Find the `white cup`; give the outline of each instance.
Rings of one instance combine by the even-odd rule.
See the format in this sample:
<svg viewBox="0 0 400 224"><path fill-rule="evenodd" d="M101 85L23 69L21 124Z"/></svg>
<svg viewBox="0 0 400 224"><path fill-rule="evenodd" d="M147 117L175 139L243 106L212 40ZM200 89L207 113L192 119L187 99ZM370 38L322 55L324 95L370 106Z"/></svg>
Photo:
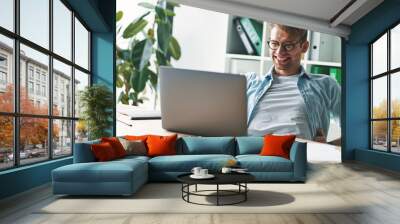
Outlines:
<svg viewBox="0 0 400 224"><path fill-rule="evenodd" d="M229 173L233 170L231 168L227 167L222 167L222 168L221 172L224 173Z"/></svg>
<svg viewBox="0 0 400 224"><path fill-rule="evenodd" d="M201 169L200 172L200 176L207 176L208 174L208 169Z"/></svg>
<svg viewBox="0 0 400 224"><path fill-rule="evenodd" d="M202 167L196 167L192 168L191 172L195 175L199 176L200 175L201 175L200 171L202 170Z"/></svg>

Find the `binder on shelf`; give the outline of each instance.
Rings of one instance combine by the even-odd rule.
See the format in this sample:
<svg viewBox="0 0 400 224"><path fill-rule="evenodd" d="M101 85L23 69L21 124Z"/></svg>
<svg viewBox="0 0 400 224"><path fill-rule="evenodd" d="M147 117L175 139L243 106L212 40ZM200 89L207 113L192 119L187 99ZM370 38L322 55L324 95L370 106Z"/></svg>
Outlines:
<svg viewBox="0 0 400 224"><path fill-rule="evenodd" d="M340 85L341 83L341 68L339 67L334 67L318 65L312 65L311 68L311 73L316 74L325 74L330 76L336 80Z"/></svg>
<svg viewBox="0 0 400 224"><path fill-rule="evenodd" d="M257 55L261 55L262 43L262 31L263 27L262 23L252 19L246 18L240 18L240 23L242 26L252 45Z"/></svg>
<svg viewBox="0 0 400 224"><path fill-rule="evenodd" d="M334 78L341 86L341 68L337 67L330 67L329 72L331 77Z"/></svg>
<svg viewBox="0 0 400 224"><path fill-rule="evenodd" d="M246 50L247 54L252 55L255 53L250 42L250 41L247 36L244 30L242 25L239 20L240 19L235 19L234 21L236 29L243 44Z"/></svg>

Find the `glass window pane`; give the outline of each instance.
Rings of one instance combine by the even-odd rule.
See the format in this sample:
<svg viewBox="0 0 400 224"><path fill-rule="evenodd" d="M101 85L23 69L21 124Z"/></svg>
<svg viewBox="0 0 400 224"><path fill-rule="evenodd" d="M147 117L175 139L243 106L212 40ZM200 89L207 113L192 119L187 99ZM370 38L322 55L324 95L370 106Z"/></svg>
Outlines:
<svg viewBox="0 0 400 224"><path fill-rule="evenodd" d="M81 113L81 109L79 105L80 101L80 92L84 90L85 88L85 87L89 86L89 75L80 71L80 70L75 69L75 117L79 117Z"/></svg>
<svg viewBox="0 0 400 224"><path fill-rule="evenodd" d="M43 47L48 49L49 43L49 0L34 0L36 1L28 0L20 0L20 32L22 36L39 45Z"/></svg>
<svg viewBox="0 0 400 224"><path fill-rule="evenodd" d="M400 24L391 30L391 69L394 69L400 67Z"/></svg>
<svg viewBox="0 0 400 224"><path fill-rule="evenodd" d="M373 135L372 133L373 145L373 149L385 151L387 151L387 121L373 121L372 124L372 129Z"/></svg>
<svg viewBox="0 0 400 224"><path fill-rule="evenodd" d="M71 61L71 51L72 45L71 41L72 35L72 23L71 25L72 12L59 0L53 0L53 18L54 16L53 23L53 51Z"/></svg>
<svg viewBox="0 0 400 224"><path fill-rule="evenodd" d="M7 29L11 31L14 31L13 24L14 11L13 0L1 0L0 3L0 26Z"/></svg>
<svg viewBox="0 0 400 224"><path fill-rule="evenodd" d="M395 120L391 121L391 152L393 152L400 153L400 120Z"/></svg>
<svg viewBox="0 0 400 224"><path fill-rule="evenodd" d="M48 146L48 119L40 118L21 117L20 120L20 164L25 164L32 163L49 159Z"/></svg>
<svg viewBox="0 0 400 224"><path fill-rule="evenodd" d="M374 43L373 44L372 49L373 47L372 58L373 76L380 74L387 71L387 34L385 34Z"/></svg>
<svg viewBox="0 0 400 224"><path fill-rule="evenodd" d="M12 167L14 163L13 144L13 118L9 116L0 116L0 166L0 170L3 169L7 168Z"/></svg>
<svg viewBox="0 0 400 224"><path fill-rule="evenodd" d="M33 114L48 115L48 105L49 99L48 94L48 63L49 59L48 56L33 49L21 44L20 80L21 84L20 91L20 107L21 113L29 114Z"/></svg>
<svg viewBox="0 0 400 224"><path fill-rule="evenodd" d="M400 72L398 72L394 74L391 74L391 116L394 117L399 117L400 119L400 93L399 89L400 83Z"/></svg>
<svg viewBox="0 0 400 224"><path fill-rule="evenodd" d="M59 157L69 155L73 154L72 153L72 121L70 120L54 120L53 123L53 157Z"/></svg>
<svg viewBox="0 0 400 224"><path fill-rule="evenodd" d="M75 143L82 142L84 142L88 140L88 130L86 122L83 120L77 120L79 121L75 121Z"/></svg>
<svg viewBox="0 0 400 224"><path fill-rule="evenodd" d="M373 113L372 118L387 118L387 78L386 76L375 79L374 79L372 84L373 90L372 88Z"/></svg>
<svg viewBox="0 0 400 224"><path fill-rule="evenodd" d="M13 64L14 59L13 52L13 40L2 35L0 35L0 112L14 112L14 81Z"/></svg>
<svg viewBox="0 0 400 224"><path fill-rule="evenodd" d="M75 63L86 69L89 69L89 33L86 29L76 17L75 20Z"/></svg>
<svg viewBox="0 0 400 224"><path fill-rule="evenodd" d="M53 115L65 117L72 117L72 83L71 66L65 64L55 59L53 61L53 93L52 91L53 97Z"/></svg>

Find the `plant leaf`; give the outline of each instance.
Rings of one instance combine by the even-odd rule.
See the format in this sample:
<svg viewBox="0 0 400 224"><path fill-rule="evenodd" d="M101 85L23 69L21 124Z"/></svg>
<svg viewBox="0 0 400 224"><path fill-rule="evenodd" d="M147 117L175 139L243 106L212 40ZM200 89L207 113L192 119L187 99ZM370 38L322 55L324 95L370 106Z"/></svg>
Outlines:
<svg viewBox="0 0 400 224"><path fill-rule="evenodd" d="M153 10L155 7L153 4L146 2L141 2L139 3L138 4L138 5L143 7L149 9Z"/></svg>
<svg viewBox="0 0 400 224"><path fill-rule="evenodd" d="M166 65L167 65L167 61L166 57L161 51L157 50L156 52L156 56L157 62L159 66Z"/></svg>
<svg viewBox="0 0 400 224"><path fill-rule="evenodd" d="M121 92L118 98L118 102L120 102L124 104L129 104L129 98L125 92Z"/></svg>
<svg viewBox="0 0 400 224"><path fill-rule="evenodd" d="M120 75L117 75L116 86L118 88L122 88L123 87L123 83L124 83L122 80Z"/></svg>
<svg viewBox="0 0 400 224"><path fill-rule="evenodd" d="M123 38L127 39L132 37L144 29L148 23L147 21L143 19L139 19L138 21L135 21L129 24L127 28L124 30L123 34Z"/></svg>
<svg viewBox="0 0 400 224"><path fill-rule="evenodd" d="M116 22L120 21L122 19L123 15L123 11L118 11L116 15Z"/></svg>
<svg viewBox="0 0 400 224"><path fill-rule="evenodd" d="M168 9L165 9L165 15L168 16L175 16L176 15L175 12L172 11Z"/></svg>
<svg viewBox="0 0 400 224"><path fill-rule="evenodd" d="M176 60L178 60L181 56L181 51L180 46L177 40L176 40L172 35L169 43L169 47L168 50L172 57Z"/></svg>
<svg viewBox="0 0 400 224"><path fill-rule="evenodd" d="M167 51L171 35L172 27L171 29L171 24L168 20L167 22L162 22L158 24L157 33L157 35L158 45L161 50L161 51L165 53Z"/></svg>
<svg viewBox="0 0 400 224"><path fill-rule="evenodd" d="M132 61L134 65L137 70L142 71L143 69L148 63L152 54L152 46L153 44L151 40L149 39L145 39L135 44L132 50Z"/></svg>
<svg viewBox="0 0 400 224"><path fill-rule="evenodd" d="M138 93L144 90L145 87L148 80L148 74L144 72L140 72L135 70L135 71L131 77L130 83L134 91Z"/></svg>
<svg viewBox="0 0 400 224"><path fill-rule="evenodd" d="M146 68L146 72L148 73L150 82L153 88L156 89L158 80L158 78L157 74L148 68Z"/></svg>
<svg viewBox="0 0 400 224"><path fill-rule="evenodd" d="M161 7L157 5L156 7L155 5L155 9L157 17L162 21L164 21L166 18L166 14L165 9L164 9Z"/></svg>

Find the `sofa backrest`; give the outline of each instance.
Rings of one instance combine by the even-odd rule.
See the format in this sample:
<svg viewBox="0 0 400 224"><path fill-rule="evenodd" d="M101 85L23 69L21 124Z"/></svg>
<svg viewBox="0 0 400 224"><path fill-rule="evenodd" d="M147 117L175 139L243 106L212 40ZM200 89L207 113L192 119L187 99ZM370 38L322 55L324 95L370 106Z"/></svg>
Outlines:
<svg viewBox="0 0 400 224"><path fill-rule="evenodd" d="M181 137L177 143L177 154L187 154L191 155L200 154L220 154L235 155L235 141L234 137Z"/></svg>
<svg viewBox="0 0 400 224"><path fill-rule="evenodd" d="M262 137L245 136L243 137L236 137L236 155L251 154L258 154L260 153L263 146L264 140L264 138Z"/></svg>

